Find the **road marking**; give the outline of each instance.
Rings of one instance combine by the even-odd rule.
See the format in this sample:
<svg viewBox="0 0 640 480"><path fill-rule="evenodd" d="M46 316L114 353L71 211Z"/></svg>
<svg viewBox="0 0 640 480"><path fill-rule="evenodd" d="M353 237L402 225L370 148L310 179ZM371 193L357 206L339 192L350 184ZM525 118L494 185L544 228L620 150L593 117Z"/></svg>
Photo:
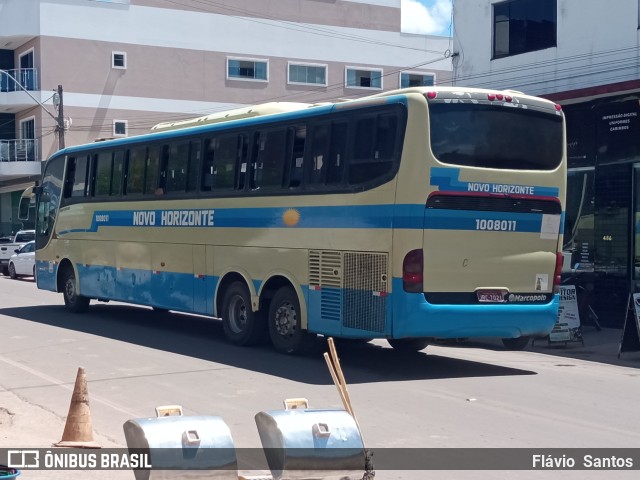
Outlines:
<svg viewBox="0 0 640 480"><path fill-rule="evenodd" d="M55 386L61 387L73 393L75 383L71 386L61 380L38 371L8 358L0 355L0 361L31 374ZM115 410L125 414L133 418L140 418L139 414L130 411L99 396L91 395L90 398L90 402L97 402Z"/></svg>

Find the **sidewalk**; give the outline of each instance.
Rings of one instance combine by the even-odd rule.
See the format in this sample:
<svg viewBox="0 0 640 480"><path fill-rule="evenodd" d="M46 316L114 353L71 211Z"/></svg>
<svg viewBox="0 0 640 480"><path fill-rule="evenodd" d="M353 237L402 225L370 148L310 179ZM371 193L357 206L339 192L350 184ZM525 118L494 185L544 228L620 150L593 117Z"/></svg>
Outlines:
<svg viewBox="0 0 640 480"><path fill-rule="evenodd" d="M581 342L555 343L549 343L547 338L536 338L523 350L567 358L571 358L614 365L636 368L640 368L640 351L634 351L622 352L618 359L622 329L603 328L599 331L593 326L582 326L582 334L584 347ZM461 346L470 346L500 350L505 350L500 339L496 339L474 338L460 343Z"/></svg>
<svg viewBox="0 0 640 480"><path fill-rule="evenodd" d="M60 441L65 425L65 419L59 417L52 412L38 406L30 404L7 390L0 390L0 449L41 448L50 448L53 443ZM87 471L77 470L23 470L17 480L28 479L41 480L80 480L85 479L89 476ZM90 477L94 479L117 480L131 480L135 477L131 471L95 470L90 472ZM95 441L105 448L119 448L123 447L110 439L94 433Z"/></svg>
<svg viewBox="0 0 640 480"><path fill-rule="evenodd" d="M634 351L622 352L618 358L619 351L622 334L622 329L603 328L599 331L593 326L583 326L582 331L584 346L580 342L558 343L549 344L547 339L536 339L533 345L529 344L526 350L549 354L557 356L573 358L615 365L640 368L640 351Z"/></svg>

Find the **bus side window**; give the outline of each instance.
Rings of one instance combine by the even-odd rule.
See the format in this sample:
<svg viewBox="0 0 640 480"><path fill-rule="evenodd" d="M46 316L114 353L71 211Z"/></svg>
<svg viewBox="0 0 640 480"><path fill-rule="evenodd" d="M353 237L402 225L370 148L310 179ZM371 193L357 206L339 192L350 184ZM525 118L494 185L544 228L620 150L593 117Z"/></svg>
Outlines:
<svg viewBox="0 0 640 480"><path fill-rule="evenodd" d="M127 195L141 195L144 191L146 148L142 147L143 148L134 148L129 151L129 155L127 169L126 192Z"/></svg>
<svg viewBox="0 0 640 480"><path fill-rule="evenodd" d="M256 141L254 145L255 152L253 166L251 190L282 188L287 145L287 128L277 128L263 131L256 135Z"/></svg>
<svg viewBox="0 0 640 480"><path fill-rule="evenodd" d="M234 190L236 183L236 169L241 151L239 147L243 135L234 135L225 136L220 138L217 146L214 164L214 182L216 190Z"/></svg>
<svg viewBox="0 0 640 480"><path fill-rule="evenodd" d="M90 167L90 156L87 156L76 158L73 185L71 195L73 197L84 197L90 195L88 190Z"/></svg>
<svg viewBox="0 0 640 480"><path fill-rule="evenodd" d="M112 159L112 152L102 152L96 155L95 179L94 196L109 196L111 189Z"/></svg>
<svg viewBox="0 0 640 480"><path fill-rule="evenodd" d="M350 161L348 180L349 184L363 184L382 177L392 169L394 157L397 126L397 116L388 115L369 116L356 120L353 155Z"/></svg>
<svg viewBox="0 0 640 480"><path fill-rule="evenodd" d="M201 140L192 140L190 143L188 169L186 183L186 191L192 192L197 190L198 177L198 173L200 164L201 154Z"/></svg>
<svg viewBox="0 0 640 480"><path fill-rule="evenodd" d="M154 195L158 187L161 186L159 180L159 175L161 152L161 145L153 145L148 148L145 173L145 184L144 191L145 195Z"/></svg>
<svg viewBox="0 0 640 480"><path fill-rule="evenodd" d="M204 142L204 147L201 178L201 191L212 191L213 187L214 169L213 161L214 161L216 139L208 138Z"/></svg>
<svg viewBox="0 0 640 480"><path fill-rule="evenodd" d="M203 164L202 181L202 191L208 191L233 190L236 185L236 170L239 158L242 150L241 145L243 141L243 135L232 134L213 139L207 139L205 142L205 152Z"/></svg>
<svg viewBox="0 0 640 480"><path fill-rule="evenodd" d="M237 141L237 155L236 178L236 190L244 190L248 173L247 168L249 160L249 136L246 134L239 134Z"/></svg>
<svg viewBox="0 0 640 480"><path fill-rule="evenodd" d="M69 198L72 196L73 186L75 180L76 172L76 157L69 157L67 161L67 170L65 176L63 194L63 198Z"/></svg>
<svg viewBox="0 0 640 480"><path fill-rule="evenodd" d="M308 183L313 186L316 186L324 184L329 158L330 124L322 124L314 126L312 130L311 161L309 166Z"/></svg>
<svg viewBox="0 0 640 480"><path fill-rule="evenodd" d="M289 177L285 182L285 187L287 184L289 188L296 188L301 187L303 178L304 161L307 127L303 125L291 127L288 130L289 135L288 146L289 151L291 152L289 156Z"/></svg>
<svg viewBox="0 0 640 480"><path fill-rule="evenodd" d="M112 176L110 196L120 196L122 192L124 176L124 168L125 150L119 150L113 153L113 167Z"/></svg>
<svg viewBox="0 0 640 480"><path fill-rule="evenodd" d="M345 120L344 122L333 122L331 128L329 158L326 166L327 170L325 183L328 185L336 185L342 183L344 174L347 149L348 129L348 124Z"/></svg>
<svg viewBox="0 0 640 480"><path fill-rule="evenodd" d="M169 145L167 151L168 156L166 166L163 171L166 176L165 181L166 193L177 192L185 192L187 179L189 155L189 142L181 142L175 143Z"/></svg>

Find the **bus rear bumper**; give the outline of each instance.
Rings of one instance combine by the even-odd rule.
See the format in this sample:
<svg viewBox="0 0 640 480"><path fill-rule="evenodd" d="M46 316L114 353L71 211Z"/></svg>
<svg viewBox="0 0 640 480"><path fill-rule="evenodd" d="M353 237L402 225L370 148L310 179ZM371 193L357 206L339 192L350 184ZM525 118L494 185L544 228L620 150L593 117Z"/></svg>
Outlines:
<svg viewBox="0 0 640 480"><path fill-rule="evenodd" d="M522 336L545 336L553 329L558 317L559 295L554 295L554 300L547 304L510 304L506 303L465 305L436 305L428 303L423 294L410 294L403 291L401 286L399 290L395 290L393 295L402 297L400 301L395 301L392 331L392 338L428 337L448 339L453 338L480 337L514 338Z"/></svg>

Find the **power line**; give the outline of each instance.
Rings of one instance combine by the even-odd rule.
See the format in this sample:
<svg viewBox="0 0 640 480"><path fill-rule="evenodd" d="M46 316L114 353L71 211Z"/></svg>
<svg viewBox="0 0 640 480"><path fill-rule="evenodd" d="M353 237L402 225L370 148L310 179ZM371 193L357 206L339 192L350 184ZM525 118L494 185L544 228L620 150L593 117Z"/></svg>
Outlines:
<svg viewBox="0 0 640 480"><path fill-rule="evenodd" d="M441 51L431 50L386 42L354 34L344 32L340 32L332 29L311 24L303 24L280 19L266 15L258 17L249 17L237 15L228 15L229 16L241 20L294 31L303 32L326 37L390 47L399 48L406 50L415 50L420 52L441 54ZM213 1L201 0L192 0L195 2L208 6L239 13L251 15L256 13L240 8L227 6ZM164 0L165 2L180 6L188 7L202 11L206 13L215 13L213 10L187 5L176 0ZM260 20L262 18L275 23L264 22Z"/></svg>

